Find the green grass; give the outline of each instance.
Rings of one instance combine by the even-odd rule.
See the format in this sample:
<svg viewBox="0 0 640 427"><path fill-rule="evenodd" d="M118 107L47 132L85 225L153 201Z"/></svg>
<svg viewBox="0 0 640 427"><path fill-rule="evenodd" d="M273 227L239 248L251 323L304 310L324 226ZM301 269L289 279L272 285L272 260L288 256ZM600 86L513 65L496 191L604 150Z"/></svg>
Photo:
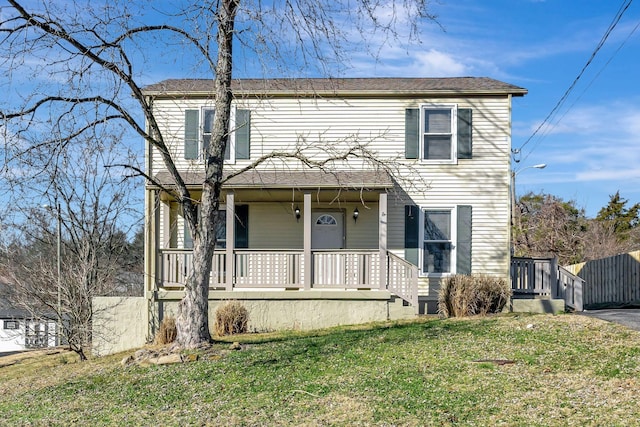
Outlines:
<svg viewBox="0 0 640 427"><path fill-rule="evenodd" d="M535 425L640 425L640 407L635 396L640 385L640 333L587 317L570 315L504 316L455 320L428 319L402 324L382 324L300 333L249 335L229 338L245 343L242 351L227 351L228 343L217 344L197 362L177 365L123 368L119 363L124 354L79 363L68 356L50 356L1 368L0 421L9 425L185 425ZM501 360L516 362L500 365L492 361Z"/></svg>

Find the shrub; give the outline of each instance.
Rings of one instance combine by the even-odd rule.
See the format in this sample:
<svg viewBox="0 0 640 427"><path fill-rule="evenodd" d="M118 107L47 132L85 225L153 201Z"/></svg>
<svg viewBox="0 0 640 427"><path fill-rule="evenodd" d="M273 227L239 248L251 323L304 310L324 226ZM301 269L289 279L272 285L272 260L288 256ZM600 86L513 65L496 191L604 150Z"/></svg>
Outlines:
<svg viewBox="0 0 640 427"><path fill-rule="evenodd" d="M446 317L461 317L500 312L504 307L511 295L511 289L509 283L504 279L487 275L456 275L445 278L442 282L439 294L438 309L439 313Z"/></svg>
<svg viewBox="0 0 640 427"><path fill-rule="evenodd" d="M216 335L221 336L242 333L246 333L249 317L248 311L239 301L227 301L219 306L216 310L215 315L215 322L214 327Z"/></svg>
<svg viewBox="0 0 640 427"><path fill-rule="evenodd" d="M154 339L154 343L158 345L164 345L169 344L175 341L177 335L177 331L175 322L175 318L171 317L165 317L162 321Z"/></svg>

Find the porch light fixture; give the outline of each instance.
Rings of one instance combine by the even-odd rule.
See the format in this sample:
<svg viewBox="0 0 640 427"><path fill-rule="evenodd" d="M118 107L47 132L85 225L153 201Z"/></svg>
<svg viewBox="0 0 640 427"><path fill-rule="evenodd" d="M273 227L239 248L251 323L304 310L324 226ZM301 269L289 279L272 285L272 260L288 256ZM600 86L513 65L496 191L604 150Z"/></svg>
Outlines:
<svg viewBox="0 0 640 427"><path fill-rule="evenodd" d="M298 223L301 216L300 210L298 206L296 204L295 210L294 208L294 212L296 219L296 220Z"/></svg>
<svg viewBox="0 0 640 427"><path fill-rule="evenodd" d="M357 207L356 207L353 212L353 216L354 222L357 222L357 220L359 216L359 211Z"/></svg>

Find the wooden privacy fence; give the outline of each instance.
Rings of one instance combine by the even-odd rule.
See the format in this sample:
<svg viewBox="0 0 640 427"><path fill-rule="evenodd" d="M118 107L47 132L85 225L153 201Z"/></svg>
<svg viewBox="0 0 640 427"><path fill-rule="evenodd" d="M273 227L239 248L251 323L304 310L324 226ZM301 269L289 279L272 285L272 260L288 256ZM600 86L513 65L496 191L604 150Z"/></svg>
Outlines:
<svg viewBox="0 0 640 427"><path fill-rule="evenodd" d="M531 258L513 257L511 261L511 285L514 298L541 298L564 299L567 307L577 311L583 311L583 298L584 280L565 268L557 264L557 258Z"/></svg>
<svg viewBox="0 0 640 427"><path fill-rule="evenodd" d="M580 277L587 283L583 292L583 303L586 308L598 308L608 306L618 306L636 304L640 304L640 251L635 251L606 258L576 264L566 267L568 271Z"/></svg>

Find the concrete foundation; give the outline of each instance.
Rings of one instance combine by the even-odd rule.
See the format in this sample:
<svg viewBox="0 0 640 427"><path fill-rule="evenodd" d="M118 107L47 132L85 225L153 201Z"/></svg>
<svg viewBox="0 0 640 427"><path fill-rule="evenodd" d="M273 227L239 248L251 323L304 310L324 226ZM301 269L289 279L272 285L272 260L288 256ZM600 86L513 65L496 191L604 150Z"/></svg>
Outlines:
<svg viewBox="0 0 640 427"><path fill-rule="evenodd" d="M295 291L253 291L215 292L210 295L209 306L210 327L213 328L213 321L217 307L226 301L233 300L241 302L249 312L249 323L248 327L250 332L262 332L282 330L309 330L341 325L366 323L376 321L383 321L393 318L405 318L406 312L402 307L390 310L389 305L394 301L388 291L342 291L308 290L303 292ZM167 292L160 295L158 317L175 316L178 302L182 296L181 293L171 293Z"/></svg>
<svg viewBox="0 0 640 427"><path fill-rule="evenodd" d="M283 330L310 330L342 325L360 324L378 321L408 319L416 316L414 307L409 306L401 299L394 297L387 291L351 291L308 290L304 291L254 291L212 292L209 301L209 316L212 336L216 309L226 301L233 300L241 302L249 312L249 322L248 327L250 332L263 332ZM168 316L176 316L178 304L184 293L177 291L171 292L159 292L154 301L143 298L112 298L106 297L94 298L94 305L97 309L94 318L94 337L93 354L101 356L140 347L151 340L161 320Z"/></svg>
<svg viewBox="0 0 640 427"><path fill-rule="evenodd" d="M547 313L551 314L563 312L565 311L565 301L562 299L511 299L511 312L532 313Z"/></svg>

